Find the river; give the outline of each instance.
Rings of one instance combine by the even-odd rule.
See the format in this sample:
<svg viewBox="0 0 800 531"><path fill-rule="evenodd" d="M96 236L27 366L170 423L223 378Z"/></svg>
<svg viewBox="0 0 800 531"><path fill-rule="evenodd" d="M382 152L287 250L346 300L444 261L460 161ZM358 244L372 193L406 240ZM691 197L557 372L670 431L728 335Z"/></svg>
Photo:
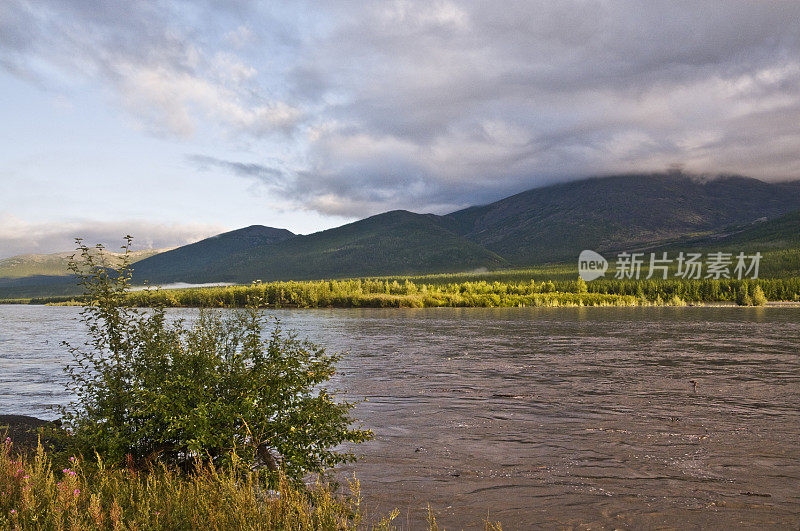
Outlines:
<svg viewBox="0 0 800 531"><path fill-rule="evenodd" d="M361 480L365 504L373 514L400 508L399 524L416 528L429 502L440 524L450 528L481 528L484 517L502 522L505 529L544 527L797 527L800 522L800 308L657 308L273 310L285 327L332 350L346 351L333 384L345 399L367 398L353 412L360 422L374 430L376 439L357 448L361 461L346 468ZM78 317L79 307L0 306L0 412L54 418L49 406L65 402L63 366L71 360L61 341L77 344L86 338ZM170 316L191 318L197 310L169 310Z"/></svg>

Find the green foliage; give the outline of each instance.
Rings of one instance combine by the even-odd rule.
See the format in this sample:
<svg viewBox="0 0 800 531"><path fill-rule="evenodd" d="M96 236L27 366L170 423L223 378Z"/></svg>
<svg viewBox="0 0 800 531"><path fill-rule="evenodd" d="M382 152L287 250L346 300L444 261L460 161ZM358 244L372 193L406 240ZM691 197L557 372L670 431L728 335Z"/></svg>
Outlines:
<svg viewBox="0 0 800 531"><path fill-rule="evenodd" d="M757 306L761 306L766 305L767 299L763 290L760 285L756 285L753 291L752 299L753 305Z"/></svg>
<svg viewBox="0 0 800 531"><path fill-rule="evenodd" d="M248 300L260 299L262 306L277 308L290 307L310 308L329 307L463 307L642 305L652 304L658 300L669 301L677 297L686 303L735 302L737 289L745 282L759 288L768 300L800 301L800 277L749 280L721 279L686 280L680 279L621 280L599 279L586 284L586 293L579 292L582 288L578 282L564 279L568 277L559 267L544 270L518 270L505 273L447 274L418 277L384 277L348 280L256 283L252 285L178 289L158 289L125 293L125 303L132 306L151 307L245 307ZM49 304L74 304L82 300L71 297L49 297L12 301L16 303ZM565 280L542 280L548 273ZM477 277L482 280L466 280Z"/></svg>
<svg viewBox="0 0 800 531"><path fill-rule="evenodd" d="M736 301L737 305L744 306L752 306L752 300L749 294L748 284L745 282L740 285L736 291Z"/></svg>
<svg viewBox="0 0 800 531"><path fill-rule="evenodd" d="M128 304L136 306L162 306L241 307L249 300L257 298L266 306L277 308L292 307L310 308L327 307L372 307L376 308L401 307L484 307L632 305L637 304L633 297L608 294L577 292L579 287L575 281L537 283L532 281L510 283L481 281L443 284L417 284L407 279L402 284L396 281L360 279L340 281L284 282L258 283L248 286L235 286L173 290L159 290L132 292L127 297Z"/></svg>
<svg viewBox="0 0 800 531"><path fill-rule="evenodd" d="M588 283L570 280L548 281L469 281L420 284L408 278L395 277L394 279L369 279L292 282L257 283L250 286L236 286L131 292L127 296L128 304L139 306L156 306L243 307L248 299L260 298L264 305L277 308L286 307L316 308L321 307L505 307L528 306L591 306L652 304L661 301L669 301L676 297L686 303L721 302L735 302L737 291L749 283L760 288L769 300L800 300L800 278L744 280L730 279L711 279L697 280L667 279L633 280L599 279Z"/></svg>
<svg viewBox="0 0 800 531"><path fill-rule="evenodd" d="M157 302L151 311L130 307L127 290L131 274L130 264L124 260L119 270L110 269L79 241L80 260L70 265L86 290L86 305L81 313L91 339L83 346L70 348L76 361L68 370L71 380L70 389L78 398L63 411L74 447L85 455L98 454L113 464L127 463L139 466L156 460L185 467L199 460L216 464L230 461L236 454L247 466L266 465L296 479L353 458L353 454L333 450L344 442L359 443L371 438L371 432L350 427L351 403L337 402L322 385L333 375L338 356L284 332L275 324L268 335L264 317L250 300L242 300L247 309L227 317L215 312L203 312L195 325L167 321L163 305Z"/></svg>
<svg viewBox="0 0 800 531"><path fill-rule="evenodd" d="M666 305L673 306L686 306L687 302L677 295L673 295L669 300Z"/></svg>
<svg viewBox="0 0 800 531"><path fill-rule="evenodd" d="M588 291L588 287L586 283L580 276L576 282L576 292L579 293L587 293Z"/></svg>

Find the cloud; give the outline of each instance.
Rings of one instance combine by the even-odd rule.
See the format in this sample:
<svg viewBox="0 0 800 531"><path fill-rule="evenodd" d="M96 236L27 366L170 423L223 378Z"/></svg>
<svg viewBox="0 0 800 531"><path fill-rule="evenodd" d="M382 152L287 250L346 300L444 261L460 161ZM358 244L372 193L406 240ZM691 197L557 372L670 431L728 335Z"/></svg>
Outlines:
<svg viewBox="0 0 800 531"><path fill-rule="evenodd" d="M204 155L195 154L186 156L188 161L201 171L207 171L213 168L218 168L242 177L254 178L266 184L274 184L283 181L286 177L285 171L278 168L261 164L230 161Z"/></svg>
<svg viewBox="0 0 800 531"><path fill-rule="evenodd" d="M800 60L800 4L736 2L723 6L716 2L673 3L601 2L530 2L505 4L502 9L490 3L402 2L375 4L354 16L334 3L341 25L316 46L314 56L298 68L299 87L319 93L344 92L348 97L327 109L331 125L321 130L309 144L310 171L299 180L297 191L317 189L323 211L337 212L361 205L361 214L387 207L415 205L446 209L488 200L542 183L601 173L662 170L677 162L696 172L740 172L767 179L800 177Z"/></svg>
<svg viewBox="0 0 800 531"><path fill-rule="evenodd" d="M101 83L143 124L160 133L189 137L201 127L214 128L229 150L190 149L189 165L219 170L261 182L294 207L353 218L396 207L443 212L547 183L612 172L659 171L677 163L694 173L741 173L764 179L800 178L800 2L699 0L695 2L604 0L539 1L496 3L438 0L398 0L365 4L333 0L260 6L246 2L65 2L46 0L32 4L12 0L0 10L0 64L16 74L50 81L73 72ZM232 157L238 135L254 139L242 157Z"/></svg>
<svg viewBox="0 0 800 531"><path fill-rule="evenodd" d="M156 133L192 137L200 124L215 126L224 131L258 137L290 132L304 118L301 110L278 98L270 97L256 79L258 70L235 54L252 36L244 25L218 41L206 42L204 27L187 25L187 17L191 18L191 9L182 3L165 1L131 2L100 0L85 0L78 2L43 0L34 4L20 0L8 0L0 10L0 64L13 73L32 79L47 80L60 89L71 84L91 82L108 89L110 96L130 112L141 126ZM227 9L239 8L238 3L231 3ZM223 48L221 43L229 43L230 51Z"/></svg>
<svg viewBox="0 0 800 531"><path fill-rule="evenodd" d="M154 223L131 220L126 220L115 222L100 222L88 220L78 220L61 223L40 223L30 222L10 214L0 212L0 258L23 254L48 253L75 250L75 238L81 237L89 246L100 242L110 249L115 250L124 243L123 237L128 234L134 236L133 249L158 249L183 245L223 232L227 228L219 226L206 224L176 224Z"/></svg>

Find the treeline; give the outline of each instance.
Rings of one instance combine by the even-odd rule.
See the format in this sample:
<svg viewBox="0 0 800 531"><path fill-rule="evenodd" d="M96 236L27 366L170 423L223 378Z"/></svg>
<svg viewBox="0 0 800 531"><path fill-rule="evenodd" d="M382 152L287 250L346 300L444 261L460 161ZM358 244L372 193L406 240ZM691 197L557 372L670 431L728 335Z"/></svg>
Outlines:
<svg viewBox="0 0 800 531"><path fill-rule="evenodd" d="M158 289L130 292L126 295L127 301L133 306L200 307L240 307L246 305L248 300L259 299L262 305L275 308L288 307L307 308L330 307L474 307L561 306L627 306L660 304L741 303L758 290L769 300L800 301L800 278L745 280L726 279L714 280L624 280L602 279L587 283L580 280L501 282L474 281L443 283L417 283L408 278L402 281L370 279L257 283L249 286L234 286L176 289ZM31 299L34 304L60 303L65 304L81 303L80 299L61 297Z"/></svg>
<svg viewBox="0 0 800 531"><path fill-rule="evenodd" d="M715 302L737 302L737 297L742 293L753 293L756 287L760 287L767 299L777 301L800 301L800 277L777 279L723 279L685 280L678 279L656 280L627 280L599 279L588 284L588 290L594 293L630 295L650 301L668 300L676 296L690 303Z"/></svg>
<svg viewBox="0 0 800 531"><path fill-rule="evenodd" d="M320 307L370 307L374 308L405 307L485 307L637 305L635 296L601 293L591 293L575 289L575 282L564 283L563 289L559 290L554 283L535 283L469 282L445 284L417 284L412 281L346 280L332 281L278 282L240 286L170 290L151 290L128 293L127 298L133 306L157 306L237 307L246 305L248 300L260 299L263 305L276 308L285 307L313 308Z"/></svg>

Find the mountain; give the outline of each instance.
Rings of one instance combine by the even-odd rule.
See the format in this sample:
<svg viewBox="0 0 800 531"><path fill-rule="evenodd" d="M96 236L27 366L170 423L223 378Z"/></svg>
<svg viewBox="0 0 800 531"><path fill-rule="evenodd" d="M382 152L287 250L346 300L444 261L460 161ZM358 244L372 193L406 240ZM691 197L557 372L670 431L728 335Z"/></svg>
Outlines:
<svg viewBox="0 0 800 531"><path fill-rule="evenodd" d="M727 227L725 230L705 236L681 238L656 246L647 251L654 252L664 251L674 253L684 251L705 254L715 252L725 252L735 256L741 252L750 255L761 252L760 273L761 277L791 277L800 276L800 211L795 211L780 217L768 220L762 219L746 224Z"/></svg>
<svg viewBox="0 0 800 531"><path fill-rule="evenodd" d="M507 265L502 258L440 225L438 216L417 214L406 211L392 211L332 229L305 236L295 236L276 243L271 242L230 253L214 252L215 259L207 258L201 268L194 269L190 276L179 278L157 268L170 253L144 261L134 271L136 281L147 280L154 282L181 280L195 282L271 280L333 278L390 274L402 275L434 271L461 271L479 268L497 268Z"/></svg>
<svg viewBox="0 0 800 531"><path fill-rule="evenodd" d="M731 225L748 223L760 218L772 218L800 208L800 182L770 183L743 177L721 177L713 179L701 179L681 174L656 174L652 175L626 175L590 179L529 190L485 206L469 208L444 216L448 225L470 240L500 255L516 266L530 265L574 259L582 249L592 249L600 252L622 250L683 236L718 232Z"/></svg>
<svg viewBox="0 0 800 531"><path fill-rule="evenodd" d="M151 280L161 283L193 280L216 268L228 258L261 246L274 244L295 237L289 230L256 225L220 234L152 257L138 263L134 270L136 281Z"/></svg>
<svg viewBox="0 0 800 531"><path fill-rule="evenodd" d="M680 239L662 246L664 248L683 248L692 249L697 248L718 249L723 251L740 250L749 252L779 250L800 248L800 210L772 219L760 219L747 224L730 226L720 232L705 236Z"/></svg>
<svg viewBox="0 0 800 531"><path fill-rule="evenodd" d="M739 247L773 253L776 275L784 269L795 271L800 263L800 182L768 183L753 179L731 176L706 179L677 173L641 175L624 175L589 179L528 190L487 205L472 207L442 216L396 210L309 235L295 235L287 230L256 226L232 231L141 260L134 268L134 281L138 283L267 281L460 272L534 266L550 263L573 263L583 248L605 253L690 247L717 250ZM36 294L68 290L63 277L30 277L22 278L0 278L0 297L21 296L38 285Z"/></svg>
<svg viewBox="0 0 800 531"><path fill-rule="evenodd" d="M0 278L21 278L35 276L63 276L70 275L68 264L71 257L76 254L74 251L48 254L28 254L15 256L8 258L0 259ZM131 251L129 257L132 263L136 262L171 249L151 249ZM104 253L112 267L118 267L122 260L123 254L106 251Z"/></svg>
<svg viewBox="0 0 800 531"><path fill-rule="evenodd" d="M168 268L153 266L164 263L171 253L165 253L142 262L135 272L135 278L154 282L179 281L200 282L335 278L369 276L436 273L529 266L574 260L583 248L605 252L657 246L678 239L724 233L760 219L770 219L800 208L800 183L767 183L754 179L732 176L707 179L674 174L626 175L590 179L529 190L485 206L473 207L443 216L416 214L405 211L393 211L307 236L295 236L276 243L270 242L231 252L207 241L208 252L203 261L182 261Z"/></svg>

